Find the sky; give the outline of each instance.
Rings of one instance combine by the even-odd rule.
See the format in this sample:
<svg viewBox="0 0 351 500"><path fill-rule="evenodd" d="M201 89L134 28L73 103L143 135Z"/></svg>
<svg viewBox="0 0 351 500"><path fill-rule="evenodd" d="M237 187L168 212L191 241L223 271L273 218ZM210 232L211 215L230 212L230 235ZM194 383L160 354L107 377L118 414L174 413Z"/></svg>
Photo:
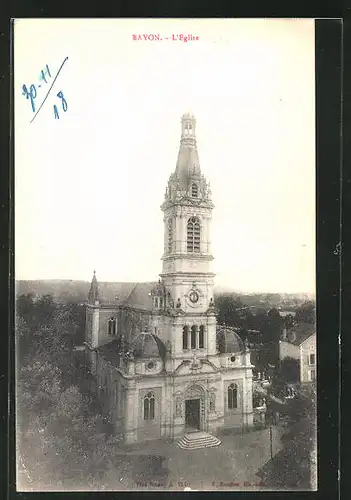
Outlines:
<svg viewBox="0 0 351 500"><path fill-rule="evenodd" d="M314 20L134 19L53 19L20 19L15 21L14 36L15 162L15 279L65 279L90 280L95 268L100 281L151 281L159 279L163 246L163 215L160 209L169 176L175 170L181 130L180 119L184 112L193 112L197 121L196 131L201 170L211 184L214 205L212 231L213 268L217 285L244 292L315 292L315 111ZM162 40L133 40L133 34L158 34ZM191 41L165 40L173 35L190 34L200 39ZM30 87L32 91L34 112L31 104ZM46 80L40 79L42 69Z"/></svg>

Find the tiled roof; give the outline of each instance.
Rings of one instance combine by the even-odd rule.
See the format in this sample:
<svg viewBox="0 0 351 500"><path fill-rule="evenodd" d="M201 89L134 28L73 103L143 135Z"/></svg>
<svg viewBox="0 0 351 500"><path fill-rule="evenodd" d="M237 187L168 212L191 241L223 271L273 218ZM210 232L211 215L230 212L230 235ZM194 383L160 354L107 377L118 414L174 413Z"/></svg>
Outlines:
<svg viewBox="0 0 351 500"><path fill-rule="evenodd" d="M113 341L99 347L98 346L98 351L100 355L110 362L116 366L119 366L119 362L120 358L118 351L121 349L120 344L118 340L113 340Z"/></svg>
<svg viewBox="0 0 351 500"><path fill-rule="evenodd" d="M299 323L299 324L290 329L287 330L287 338L290 343L297 345L299 345L312 335L316 333L316 326L315 324L305 323ZM295 339L294 337L295 334Z"/></svg>
<svg viewBox="0 0 351 500"><path fill-rule="evenodd" d="M134 287L135 287L136 283L130 282L99 282L99 291L100 299L102 303L116 303L116 297L118 298L118 302L123 302L127 299Z"/></svg>
<svg viewBox="0 0 351 500"><path fill-rule="evenodd" d="M151 291L158 282L148 282L144 283L136 283L132 289L130 293L123 302L123 305L139 309L150 311L152 310L152 302Z"/></svg>

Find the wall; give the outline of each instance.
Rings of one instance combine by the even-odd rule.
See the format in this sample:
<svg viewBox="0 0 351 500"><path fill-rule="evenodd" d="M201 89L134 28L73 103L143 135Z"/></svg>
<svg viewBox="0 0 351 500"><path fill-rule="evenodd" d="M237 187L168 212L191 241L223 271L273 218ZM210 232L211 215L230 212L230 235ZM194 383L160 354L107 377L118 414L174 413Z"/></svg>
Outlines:
<svg viewBox="0 0 351 500"><path fill-rule="evenodd" d="M87 307L86 310L86 316L85 335L85 341L90 344L92 341L92 311L91 309Z"/></svg>
<svg viewBox="0 0 351 500"><path fill-rule="evenodd" d="M296 345L289 342L286 342L282 340L279 343L279 359L282 360L287 357L290 357L295 359L299 359L300 354L299 351L299 346Z"/></svg>
<svg viewBox="0 0 351 500"><path fill-rule="evenodd" d="M116 307L101 307L99 313L99 346L103 345L112 341L117 338L118 326L118 316L117 312ZM111 317L116 318L117 322L116 335L108 335L108 322Z"/></svg>
<svg viewBox="0 0 351 500"><path fill-rule="evenodd" d="M192 274L184 276L171 276L163 275L163 280L165 284L167 291L170 291L172 299L174 300L175 306L179 297L181 304L181 308L184 312L189 313L200 312L198 313L207 312L211 298L214 299L213 284L213 276L209 275L199 275ZM188 296L192 289L194 281L196 285L196 290L199 294L199 300L195 305L190 301Z"/></svg>
<svg viewBox="0 0 351 500"><path fill-rule="evenodd" d="M244 418L243 414L244 410L244 399L245 395L243 389L243 378L238 376L238 374L231 373L231 377L227 373L225 378L222 382L221 391L223 395L222 402L223 400L224 427L241 427L244 423ZM238 388L237 408L233 409L228 409L228 388L232 383L236 384Z"/></svg>
<svg viewBox="0 0 351 500"><path fill-rule="evenodd" d="M317 370L316 361L316 334L315 334L304 341L300 346L300 382L307 382L311 381L310 374L311 370L315 370L315 375ZM309 358L310 354L315 354L315 362L312 366L309 362Z"/></svg>
<svg viewBox="0 0 351 500"><path fill-rule="evenodd" d="M136 407L138 434L138 440L144 441L145 440L160 438L161 436L161 426L162 404L163 404L162 397L162 387L154 387L154 384L152 380L143 380L142 387L137 390L137 398L135 402ZM150 421L148 420L144 420L144 397L148 392L152 392L155 396L155 419Z"/></svg>

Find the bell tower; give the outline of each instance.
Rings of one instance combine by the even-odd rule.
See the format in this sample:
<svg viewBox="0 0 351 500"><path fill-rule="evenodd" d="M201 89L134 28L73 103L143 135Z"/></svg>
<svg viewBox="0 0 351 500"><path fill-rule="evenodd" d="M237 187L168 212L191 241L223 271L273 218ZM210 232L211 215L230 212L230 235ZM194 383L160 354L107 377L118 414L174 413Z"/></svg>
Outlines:
<svg viewBox="0 0 351 500"><path fill-rule="evenodd" d="M163 266L161 276L168 295L172 298L178 318L171 339L176 357L187 357L195 353L198 357L216 354L216 326L213 301L214 273L210 270L213 257L211 251L211 219L214 206L211 199L210 186L201 172L196 137L196 118L188 112L181 117L181 137L176 169L170 176L161 208L164 214L164 237Z"/></svg>

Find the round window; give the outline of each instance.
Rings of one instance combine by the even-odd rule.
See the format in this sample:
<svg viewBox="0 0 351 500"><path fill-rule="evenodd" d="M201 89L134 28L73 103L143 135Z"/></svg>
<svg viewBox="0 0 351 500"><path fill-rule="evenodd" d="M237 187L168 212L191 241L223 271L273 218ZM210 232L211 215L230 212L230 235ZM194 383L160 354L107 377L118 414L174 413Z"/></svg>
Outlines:
<svg viewBox="0 0 351 500"><path fill-rule="evenodd" d="M237 357L233 356L230 358L231 362L235 362L236 358Z"/></svg>
<svg viewBox="0 0 351 500"><path fill-rule="evenodd" d="M153 362L149 362L147 365L148 370L149 369L152 369L154 367L154 363Z"/></svg>

